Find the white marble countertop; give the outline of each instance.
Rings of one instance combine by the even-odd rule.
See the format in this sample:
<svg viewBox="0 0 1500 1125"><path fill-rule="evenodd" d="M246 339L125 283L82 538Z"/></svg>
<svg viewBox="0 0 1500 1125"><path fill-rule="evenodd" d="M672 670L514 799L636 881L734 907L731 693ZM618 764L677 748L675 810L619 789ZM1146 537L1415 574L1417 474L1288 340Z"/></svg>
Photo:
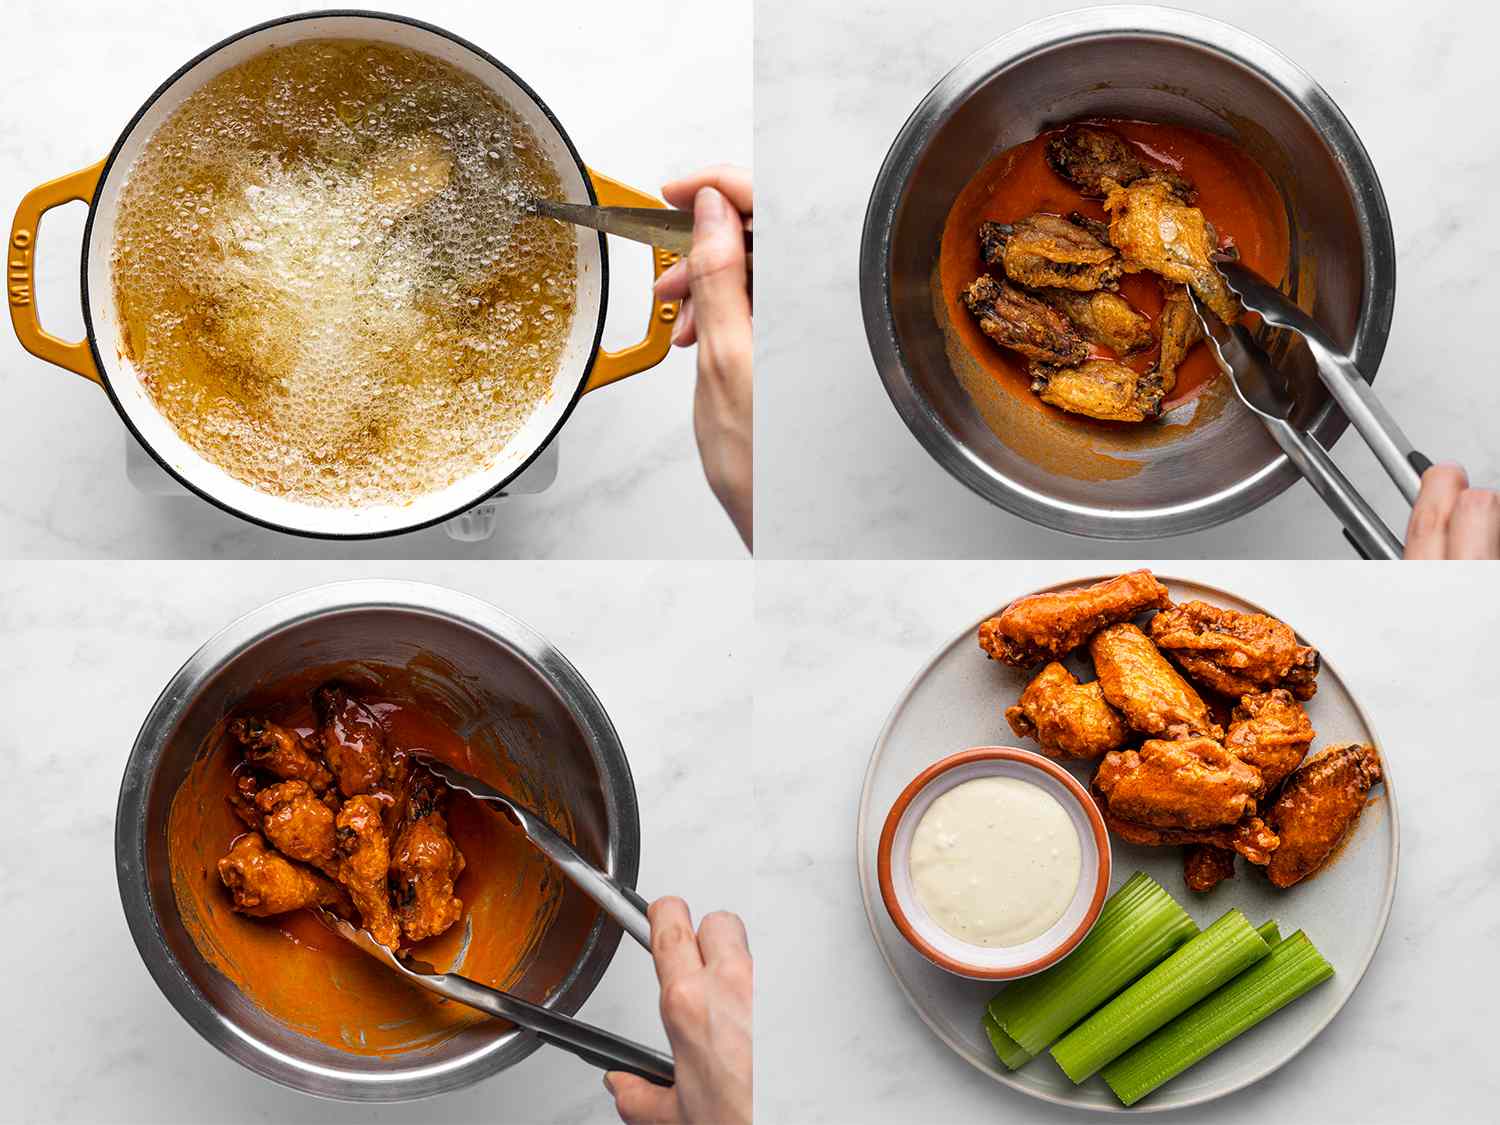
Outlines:
<svg viewBox="0 0 1500 1125"><path fill-rule="evenodd" d="M695 362L690 352L674 352L659 368L583 401L560 436L560 476L547 492L504 500L500 530L484 544L455 543L439 528L364 544L322 543L258 529L190 496L141 495L125 478L126 432L99 388L24 353L8 328L0 336L0 480L0 554L12 557L743 557L744 548L704 482L690 423ZM547 100L591 166L646 190L710 162L751 163L751 43L749 3L716 7L712 20L683 18L681 6L664 2L623 6L599 0L579 0L564 6L426 0L393 7L468 37L513 67ZM226 35L290 11L338 6L282 0L166 0L148 5L76 0L13 0L6 4L7 80L0 88L0 202L10 209L36 184L94 162L106 153L138 105L182 63ZM85 209L76 203L50 213L39 241L38 307L48 330L72 340L82 336L77 267ZM611 238L612 282L606 348L638 341L646 320L649 252Z"/></svg>
<svg viewBox="0 0 1500 1125"><path fill-rule="evenodd" d="M756 128L759 175L757 470L760 557L1118 558L1121 544L1072 537L1034 526L972 494L934 462L901 422L876 374L866 342L857 287L860 234L869 191L888 149L909 113L949 69L979 46L1034 18L1083 5L1087 0L960 0L936 5L890 0L851 5L835 0L808 0L795 4L760 4L756 24ZM1275 46L1318 79L1352 121L1379 171L1393 217L1400 268L1395 322L1376 387L1413 442L1434 458L1463 461L1476 481L1500 484L1500 454L1490 421L1500 413L1500 392L1485 332L1462 329L1487 323L1490 296L1472 257L1500 243L1500 215L1489 202L1495 146L1474 122L1500 94L1491 46L1500 16L1464 0L1436 0L1418 5L1374 5L1355 0L1198 0L1175 4L1232 22ZM1352 557L1336 523L1305 483L1301 483L1248 517L1204 533L1140 544L1132 550L1169 557ZM1399 534L1408 510L1364 444L1351 432L1339 441L1333 458Z"/></svg>
<svg viewBox="0 0 1500 1125"><path fill-rule="evenodd" d="M449 586L493 602L536 627L579 668L608 709L630 759L639 798L643 838L639 887L649 897L680 893L699 915L721 907L750 915L750 871L743 857L754 823L748 771L707 765L706 757L742 764L750 753L751 566L748 562L675 564L523 562L426 564L290 563L0 563L0 770L12 795L27 794L27 815L0 817L0 892L13 907L0 935L6 1004L0 1039L0 1121L97 1123L360 1122L604 1123L618 1121L595 1068L546 1046L517 1066L462 1092L404 1106L366 1107L321 1101L274 1086L216 1052L167 1004L136 953L120 905L113 860L114 816L121 774L140 722L169 678L207 637L237 616L287 592L348 577L403 577ZM581 1017L652 1045L664 1046L652 965L646 953L626 938Z"/></svg>
<svg viewBox="0 0 1500 1125"><path fill-rule="evenodd" d="M779 1123L1046 1122L1105 1120L1029 1099L981 1075L934 1036L909 1007L877 951L862 907L855 855L856 817L864 770L890 707L922 664L969 622L1029 589L1101 571L1091 563L878 563L805 565L759 561L757 567L756 793L760 797L754 884L761 927L757 947L757 1073L760 1120ZM1495 881L1493 793L1500 779L1489 712L1500 688L1493 652L1495 585L1489 564L1414 564L1382 572L1378 601L1360 562L1290 567L1256 563L1164 562L1157 571L1218 585L1281 613L1312 636L1369 713L1400 791L1403 845L1395 904L1381 948L1346 1008L1318 1038L1279 1072L1230 1098L1165 1120L1322 1125L1492 1121L1500 1082L1490 1058L1497 985L1492 952L1500 917L1500 888Z"/></svg>

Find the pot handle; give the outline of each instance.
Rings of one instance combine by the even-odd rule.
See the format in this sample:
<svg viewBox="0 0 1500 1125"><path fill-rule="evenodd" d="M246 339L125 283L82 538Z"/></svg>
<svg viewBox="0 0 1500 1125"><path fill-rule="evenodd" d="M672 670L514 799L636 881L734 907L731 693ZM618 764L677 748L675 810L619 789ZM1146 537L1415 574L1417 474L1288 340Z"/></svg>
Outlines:
<svg viewBox="0 0 1500 1125"><path fill-rule="evenodd" d="M7 293L14 330L21 345L30 353L46 361L74 372L103 385L87 340L70 343L49 333L41 326L35 304L34 273L36 240L41 217L53 208L75 200L91 203L104 167L104 160L94 165L45 183L28 192L17 208L12 227L7 258Z"/></svg>
<svg viewBox="0 0 1500 1125"><path fill-rule="evenodd" d="M641 342L616 352L600 350L584 391L590 392L655 366L665 358L670 349L674 323L679 315L681 302L662 302L653 298L646 336ZM662 200L589 169L589 176L594 186L600 205L663 208L667 206ZM681 255L653 246L654 277L658 278L679 259Z"/></svg>

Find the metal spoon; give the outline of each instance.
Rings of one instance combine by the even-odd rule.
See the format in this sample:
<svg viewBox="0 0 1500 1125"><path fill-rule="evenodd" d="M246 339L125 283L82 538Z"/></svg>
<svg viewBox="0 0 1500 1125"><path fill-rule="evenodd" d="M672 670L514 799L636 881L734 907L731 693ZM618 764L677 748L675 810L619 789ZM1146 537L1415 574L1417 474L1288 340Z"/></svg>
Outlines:
<svg viewBox="0 0 1500 1125"><path fill-rule="evenodd" d="M531 1030L542 1040L563 1049L604 1070L619 1070L634 1074L661 1086L675 1083L675 1064L672 1057L587 1023L537 1005L505 991L486 986L461 975L442 972L426 962L409 957L403 958L375 939L367 929L358 928L321 907L315 913L331 929L381 963L394 970L416 986Z"/></svg>
<svg viewBox="0 0 1500 1125"><path fill-rule="evenodd" d="M487 784L425 753L413 752L410 757L440 778L451 788L499 807L549 859L557 865L568 879L597 904L644 948L650 950L650 926L646 913L647 903L639 894L587 861L538 814Z"/></svg>

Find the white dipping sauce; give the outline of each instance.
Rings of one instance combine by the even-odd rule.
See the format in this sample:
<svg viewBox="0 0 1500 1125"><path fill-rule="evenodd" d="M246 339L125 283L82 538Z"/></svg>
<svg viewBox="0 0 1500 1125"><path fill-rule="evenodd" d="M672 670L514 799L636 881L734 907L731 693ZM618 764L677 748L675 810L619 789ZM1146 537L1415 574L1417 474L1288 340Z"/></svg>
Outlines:
<svg viewBox="0 0 1500 1125"><path fill-rule="evenodd" d="M1045 932L1061 917L1073 898L1081 877L1081 845L1072 818L1053 795L1029 781L1010 777L986 777L963 782L934 799L916 827L909 855L909 865L916 896L935 922L949 934L972 945L992 948L1017 946Z"/></svg>

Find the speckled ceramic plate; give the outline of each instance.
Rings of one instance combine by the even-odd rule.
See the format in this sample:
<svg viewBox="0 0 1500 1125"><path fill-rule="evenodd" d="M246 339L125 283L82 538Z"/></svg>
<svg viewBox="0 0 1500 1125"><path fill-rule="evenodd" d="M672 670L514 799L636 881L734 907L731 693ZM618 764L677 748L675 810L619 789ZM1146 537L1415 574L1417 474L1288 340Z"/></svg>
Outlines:
<svg viewBox="0 0 1500 1125"><path fill-rule="evenodd" d="M1147 871L1177 898L1200 925L1207 925L1230 907L1239 907L1254 923L1275 918L1284 936L1303 928L1335 969L1335 976L1167 1084L1127 1112L1099 1077L1075 1087L1048 1056L1010 1073L998 1062L980 1027L980 1017L996 986L954 976L932 965L909 946L889 918L880 896L876 872L877 840L885 815L905 785L931 762L966 747L997 744L1036 749L1031 740L1017 740L1002 715L1021 693L1029 675L985 658L975 642L976 620L964 628L921 669L896 703L878 739L866 773L856 832L864 907L877 944L896 981L924 1022L956 1053L995 1080L1029 1096L1064 1105L1103 1111L1146 1113L1201 1104L1251 1084L1297 1055L1337 1015L1360 981L1380 942L1392 904L1398 864L1399 828L1390 771L1334 860L1314 878L1285 891L1276 889L1241 859L1234 879L1199 897L1184 887L1179 848L1141 848L1113 839L1113 891L1136 870ZM1306 706L1317 735L1312 752L1341 741L1381 744L1349 687L1325 658L1318 680L1318 692ZM1176 601L1199 599L1230 609L1276 613L1215 588L1159 575ZM1084 653L1066 661L1075 674L1093 678ZM1070 767L1086 782L1094 764ZM1092 577L1050 588L1063 589L1100 580Z"/></svg>

